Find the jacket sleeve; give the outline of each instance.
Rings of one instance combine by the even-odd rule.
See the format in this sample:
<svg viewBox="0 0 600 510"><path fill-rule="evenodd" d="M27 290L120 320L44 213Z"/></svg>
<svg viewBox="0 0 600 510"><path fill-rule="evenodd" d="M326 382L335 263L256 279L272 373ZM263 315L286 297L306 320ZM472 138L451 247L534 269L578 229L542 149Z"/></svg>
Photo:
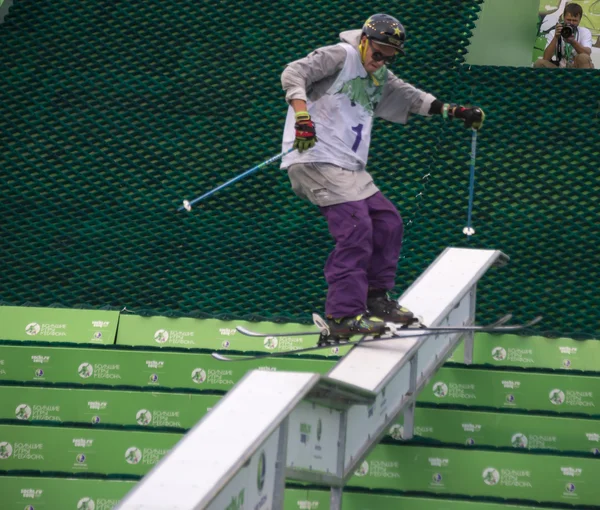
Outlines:
<svg viewBox="0 0 600 510"><path fill-rule="evenodd" d="M307 96L314 92L321 95L326 91L325 85L332 83L339 72L343 68L346 57L346 51L341 45L333 45L320 48L314 51L304 58L295 61L288 64L281 75L281 79L282 87L286 93L286 101L289 102L294 99L307 100Z"/></svg>
<svg viewBox="0 0 600 510"><path fill-rule="evenodd" d="M417 114L425 116L429 115L429 110L431 105L436 98L432 95L421 90L405 82L389 71L388 76L381 99L375 110L375 116L385 119L392 122L406 124L411 114Z"/></svg>

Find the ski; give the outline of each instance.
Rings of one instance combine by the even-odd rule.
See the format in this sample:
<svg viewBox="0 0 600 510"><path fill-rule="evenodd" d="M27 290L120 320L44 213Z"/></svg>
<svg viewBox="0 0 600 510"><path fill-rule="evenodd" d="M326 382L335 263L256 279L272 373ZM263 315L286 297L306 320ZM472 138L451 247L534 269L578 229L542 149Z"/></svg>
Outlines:
<svg viewBox="0 0 600 510"><path fill-rule="evenodd" d="M317 314L313 312L313 321L319 329L318 331L290 332L286 333L261 333L250 330L241 326L237 326L236 330L246 336L263 338L270 337L308 336L313 335L329 335L329 330L325 321ZM406 330L410 329L432 331L449 330L464 331L476 331L483 328L500 327L512 318L512 314L506 314L493 323L485 326L428 327L420 325L420 322L406 326L400 326L396 324L386 323L392 330ZM502 326L513 329L515 326L518 330L518 325L514 326Z"/></svg>
<svg viewBox="0 0 600 510"><path fill-rule="evenodd" d="M394 339L415 338L426 336L433 336L442 333L465 332L498 332L503 333L509 331L515 331L533 326L542 320L541 315L523 324L505 325L506 320L510 319L511 314L502 317L497 321L491 324L484 326L476 326L428 328L402 328L388 336L371 338L364 335L357 340L341 341L337 343L331 343L321 344L305 348L293 350L277 352L267 352L256 355L235 357L231 358L218 353L212 353L212 356L219 361L231 362L240 361L249 361L267 358L287 356L294 354L299 354L311 352L332 347L344 346L386 341ZM410 333L414 330L414 334L401 334L404 333ZM312 332L309 334L316 334Z"/></svg>

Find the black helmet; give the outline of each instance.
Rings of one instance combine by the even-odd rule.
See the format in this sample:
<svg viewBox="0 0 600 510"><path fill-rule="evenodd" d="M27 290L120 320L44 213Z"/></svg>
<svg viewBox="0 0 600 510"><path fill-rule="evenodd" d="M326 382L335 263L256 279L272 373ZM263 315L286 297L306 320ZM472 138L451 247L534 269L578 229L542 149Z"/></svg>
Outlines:
<svg viewBox="0 0 600 510"><path fill-rule="evenodd" d="M405 54L404 49L404 45L406 34L404 27L396 18L386 14L374 14L366 21L362 29L362 34L366 36L369 40L372 40L379 44L390 46L397 50L401 55Z"/></svg>

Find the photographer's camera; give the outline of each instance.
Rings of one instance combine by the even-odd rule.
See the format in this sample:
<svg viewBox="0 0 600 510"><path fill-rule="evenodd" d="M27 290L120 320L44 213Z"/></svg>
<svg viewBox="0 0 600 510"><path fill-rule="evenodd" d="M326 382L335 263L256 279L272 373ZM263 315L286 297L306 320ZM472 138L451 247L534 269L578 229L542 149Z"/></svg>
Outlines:
<svg viewBox="0 0 600 510"><path fill-rule="evenodd" d="M577 31L577 27L574 25L569 24L565 24L562 28L561 33L562 38L566 40L575 35Z"/></svg>

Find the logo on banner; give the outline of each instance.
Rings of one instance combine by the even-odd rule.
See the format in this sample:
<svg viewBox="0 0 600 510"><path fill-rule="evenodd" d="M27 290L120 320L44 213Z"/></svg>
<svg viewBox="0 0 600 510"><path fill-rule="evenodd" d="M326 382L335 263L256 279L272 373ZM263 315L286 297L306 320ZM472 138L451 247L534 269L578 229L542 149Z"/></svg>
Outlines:
<svg viewBox="0 0 600 510"><path fill-rule="evenodd" d="M78 367L78 375L82 378L89 378L93 373L93 367L90 363L84 362Z"/></svg>
<svg viewBox="0 0 600 510"><path fill-rule="evenodd" d="M13 452L13 449L11 444L7 442L0 442L0 459L5 459L10 458Z"/></svg>
<svg viewBox="0 0 600 510"><path fill-rule="evenodd" d="M492 356L494 360L500 361L506 359L507 355L507 351L504 348L500 347L495 347L492 351Z"/></svg>
<svg viewBox="0 0 600 510"><path fill-rule="evenodd" d="M368 474L369 470L369 465L367 461L364 461L359 468L355 471L355 475L360 477L365 476Z"/></svg>
<svg viewBox="0 0 600 510"><path fill-rule="evenodd" d="M94 501L90 498L89 497L85 497L85 498L80 499L77 504L77 509L80 510L93 510L95 509L95 505Z"/></svg>
<svg viewBox="0 0 600 510"><path fill-rule="evenodd" d="M300 510L309 510L318 509L319 507L319 501L302 500L298 500L297 502L298 508Z"/></svg>
<svg viewBox="0 0 600 510"><path fill-rule="evenodd" d="M151 423L152 419L152 415L151 412L145 409L142 409L137 412L136 416L136 420L138 424L145 426Z"/></svg>
<svg viewBox="0 0 600 510"><path fill-rule="evenodd" d="M142 457L142 453L138 448L134 447L131 447L126 450L125 455L125 460L130 464L137 464L141 461Z"/></svg>
<svg viewBox="0 0 600 510"><path fill-rule="evenodd" d="M528 440L526 436L521 433L517 433L512 436L511 441L512 446L516 448L526 448L528 444Z"/></svg>
<svg viewBox="0 0 600 510"><path fill-rule="evenodd" d="M29 324L25 327L25 330L26 334L30 336L34 336L38 334L41 330L41 326L37 323L34 322Z"/></svg>
<svg viewBox="0 0 600 510"><path fill-rule="evenodd" d="M491 467L484 469L482 476L485 483L492 486L497 484L500 480L500 474L495 468Z"/></svg>
<svg viewBox="0 0 600 510"><path fill-rule="evenodd" d="M549 398L551 403L555 405L559 405L563 404L565 400L565 396L564 392L559 389L553 389L549 394Z"/></svg>
<svg viewBox="0 0 600 510"><path fill-rule="evenodd" d="M398 440L404 439L403 438L403 426L398 424L394 424L389 430L389 434L393 439Z"/></svg>
<svg viewBox="0 0 600 510"><path fill-rule="evenodd" d="M25 325L25 333L30 336L35 336L41 334L44 336L60 337L67 336L66 330L67 328L67 324L53 323L43 323L41 324L34 322Z"/></svg>
<svg viewBox="0 0 600 510"><path fill-rule="evenodd" d="M258 463L257 474L257 486L259 493L262 492L264 485L266 474L266 459L264 451L260 455Z"/></svg>
<svg viewBox="0 0 600 510"><path fill-rule="evenodd" d="M15 411L15 415L17 419L22 420L29 420L32 414L32 410L31 407L26 404L20 404L16 409Z"/></svg>
<svg viewBox="0 0 600 510"><path fill-rule="evenodd" d="M154 340L158 343L164 343L168 341L169 337L169 333L168 331L163 329L158 329L154 334Z"/></svg>
<svg viewBox="0 0 600 510"><path fill-rule="evenodd" d="M202 384L206 379L206 372L201 368L197 368L195 369L194 369L191 376L194 383L198 384Z"/></svg>
<svg viewBox="0 0 600 510"><path fill-rule="evenodd" d="M448 392L448 386L443 382L436 382L433 386L433 395L439 398L443 398L447 396Z"/></svg>
<svg viewBox="0 0 600 510"><path fill-rule="evenodd" d="M277 348L278 344L278 339L275 337L266 337L263 342L266 349L272 350Z"/></svg>
<svg viewBox="0 0 600 510"><path fill-rule="evenodd" d="M566 484L565 489L567 492L571 493L575 492L576 487L574 483L571 482Z"/></svg>

